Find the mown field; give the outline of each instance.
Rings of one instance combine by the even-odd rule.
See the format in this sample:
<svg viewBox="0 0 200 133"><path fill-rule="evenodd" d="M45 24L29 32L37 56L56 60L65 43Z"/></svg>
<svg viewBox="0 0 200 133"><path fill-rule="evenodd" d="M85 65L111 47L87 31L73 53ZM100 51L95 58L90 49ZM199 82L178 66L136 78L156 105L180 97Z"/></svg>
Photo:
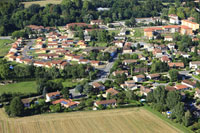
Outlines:
<svg viewBox="0 0 200 133"><path fill-rule="evenodd" d="M11 43L14 41L11 40L6 40L8 39L3 40L5 39L0 39L0 56L5 56L8 52L11 47Z"/></svg>
<svg viewBox="0 0 200 133"><path fill-rule="evenodd" d="M60 4L62 0L40 0L42 1L37 1L27 2L23 2L23 5L24 3L26 8L33 4L39 4L40 6L44 6L48 4Z"/></svg>
<svg viewBox="0 0 200 133"><path fill-rule="evenodd" d="M36 87L36 82L34 81L28 81L24 82L21 82L12 84L4 85L0 85L0 95L3 93L22 93L26 94L35 93L37 92Z"/></svg>
<svg viewBox="0 0 200 133"><path fill-rule="evenodd" d="M69 113L50 114L31 116L32 117L16 118L8 118L2 109L0 111L0 132L3 133L61 133L120 133L161 133L178 133L183 132L178 129L170 125L155 115L143 108L129 108L127 109L120 109L100 111L77 112Z"/></svg>

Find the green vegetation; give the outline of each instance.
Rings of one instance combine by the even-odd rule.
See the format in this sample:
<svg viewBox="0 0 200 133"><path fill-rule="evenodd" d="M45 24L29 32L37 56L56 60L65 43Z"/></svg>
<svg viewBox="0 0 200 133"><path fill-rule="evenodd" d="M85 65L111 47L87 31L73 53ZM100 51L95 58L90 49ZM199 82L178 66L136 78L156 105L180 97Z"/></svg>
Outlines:
<svg viewBox="0 0 200 133"><path fill-rule="evenodd" d="M0 56L5 56L8 52L11 47L11 45L10 44L14 41L10 40L5 39L7 40L0 39Z"/></svg>
<svg viewBox="0 0 200 133"><path fill-rule="evenodd" d="M69 88L74 87L79 84L77 83L79 82L74 82L70 79L68 79L63 82L62 83L64 87L71 87Z"/></svg>
<svg viewBox="0 0 200 133"><path fill-rule="evenodd" d="M41 6L46 6L48 4L60 4L62 0L43 0L39 1L35 1L27 2L23 2L24 5L25 3L25 8L27 8L31 6L33 4L39 4Z"/></svg>
<svg viewBox="0 0 200 133"><path fill-rule="evenodd" d="M37 93L36 86L36 82L34 81L25 81L27 82L22 82L16 83L5 85L0 85L0 95L4 93L22 93L26 94L33 93Z"/></svg>
<svg viewBox="0 0 200 133"><path fill-rule="evenodd" d="M134 37L140 37L144 36L144 32L143 29L139 29L138 28L134 29L135 31L134 33Z"/></svg>

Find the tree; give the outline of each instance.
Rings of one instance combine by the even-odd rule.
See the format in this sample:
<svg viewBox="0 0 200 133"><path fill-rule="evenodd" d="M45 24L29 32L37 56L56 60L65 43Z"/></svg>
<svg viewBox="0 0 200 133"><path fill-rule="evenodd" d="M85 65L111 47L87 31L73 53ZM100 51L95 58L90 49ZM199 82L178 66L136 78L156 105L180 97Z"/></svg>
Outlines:
<svg viewBox="0 0 200 133"><path fill-rule="evenodd" d="M171 69L169 72L171 82L173 82L178 81L179 75L179 74L178 70L174 69Z"/></svg>
<svg viewBox="0 0 200 133"><path fill-rule="evenodd" d="M92 92L93 88L92 86L87 83L87 85L86 83L83 87L84 89L83 90L84 94L88 94Z"/></svg>
<svg viewBox="0 0 200 133"><path fill-rule="evenodd" d="M10 115L13 116L23 116L24 108L24 106L20 98L21 97L14 97L11 102L10 107L9 107L11 115L10 113Z"/></svg>
<svg viewBox="0 0 200 133"><path fill-rule="evenodd" d="M173 113L175 116L178 122L182 122L182 120L184 116L184 103L180 102L178 102L176 106L174 108Z"/></svg>
<svg viewBox="0 0 200 133"><path fill-rule="evenodd" d="M199 88L200 88L200 82L198 80L196 83L196 87Z"/></svg>
<svg viewBox="0 0 200 133"><path fill-rule="evenodd" d="M171 91L167 93L166 103L169 109L173 109L177 104L177 103L181 101L181 97L178 91Z"/></svg>
<svg viewBox="0 0 200 133"><path fill-rule="evenodd" d="M192 121L192 116L189 110L186 112L185 111L185 115L183 119L183 122L186 127L191 125Z"/></svg>
<svg viewBox="0 0 200 133"><path fill-rule="evenodd" d="M69 98L69 93L70 95L69 91L70 90L66 87L62 89L61 92L62 93L64 98L67 99Z"/></svg>
<svg viewBox="0 0 200 133"><path fill-rule="evenodd" d="M165 103L166 95L166 91L164 86L159 86L153 91L153 95L155 99L156 104L157 103L159 103L164 105Z"/></svg>
<svg viewBox="0 0 200 133"><path fill-rule="evenodd" d="M61 109L61 104L55 104L57 105L52 105L49 107L52 113L53 112L60 112L62 108Z"/></svg>
<svg viewBox="0 0 200 133"><path fill-rule="evenodd" d="M83 92L83 86L82 85L78 85L75 87L75 91L81 93Z"/></svg>
<svg viewBox="0 0 200 133"><path fill-rule="evenodd" d="M10 69L9 71L9 66L7 62L5 61L7 60L0 60L0 77L4 79L7 79L9 77L9 73Z"/></svg>
<svg viewBox="0 0 200 133"><path fill-rule="evenodd" d="M47 92L45 87L44 86L43 93L43 97L46 98L46 94Z"/></svg>

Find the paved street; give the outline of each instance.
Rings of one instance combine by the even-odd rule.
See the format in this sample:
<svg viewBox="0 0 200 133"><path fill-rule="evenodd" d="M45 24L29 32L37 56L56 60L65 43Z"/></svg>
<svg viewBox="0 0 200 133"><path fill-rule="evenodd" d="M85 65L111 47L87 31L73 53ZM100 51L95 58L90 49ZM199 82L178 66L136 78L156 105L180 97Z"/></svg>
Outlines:
<svg viewBox="0 0 200 133"><path fill-rule="evenodd" d="M29 55L28 57L27 53L30 49L28 48L33 45L35 41L35 39L30 39L30 41L26 43L26 44L22 52L22 54L25 58L29 58Z"/></svg>

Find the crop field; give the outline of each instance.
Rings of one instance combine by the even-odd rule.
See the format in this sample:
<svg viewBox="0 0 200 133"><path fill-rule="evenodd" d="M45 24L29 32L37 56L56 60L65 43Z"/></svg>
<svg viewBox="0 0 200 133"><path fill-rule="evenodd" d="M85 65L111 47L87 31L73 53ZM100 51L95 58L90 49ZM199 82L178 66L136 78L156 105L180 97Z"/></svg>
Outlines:
<svg viewBox="0 0 200 133"><path fill-rule="evenodd" d="M0 95L3 93L22 93L26 94L35 93L37 92L36 87L36 82L34 81L25 81L27 82L22 82L16 83L5 85L0 85Z"/></svg>
<svg viewBox="0 0 200 133"><path fill-rule="evenodd" d="M6 55L11 47L11 43L14 41L10 40L4 39L6 40L0 39L0 56L2 56Z"/></svg>
<svg viewBox="0 0 200 133"><path fill-rule="evenodd" d="M60 4L62 0L43 0L39 1L35 1L27 2L23 2L23 5L24 3L26 8L32 5L33 4L39 4L40 6L44 6L48 4Z"/></svg>
<svg viewBox="0 0 200 133"><path fill-rule="evenodd" d="M4 112L2 108L0 111L0 132L3 133L43 133L101 133L132 133L177 133L182 131L172 126L166 122L150 112L143 108L129 108L127 109L119 109L100 111L75 112L71 113L63 113L49 114L39 115L21 118L8 118Z"/></svg>

